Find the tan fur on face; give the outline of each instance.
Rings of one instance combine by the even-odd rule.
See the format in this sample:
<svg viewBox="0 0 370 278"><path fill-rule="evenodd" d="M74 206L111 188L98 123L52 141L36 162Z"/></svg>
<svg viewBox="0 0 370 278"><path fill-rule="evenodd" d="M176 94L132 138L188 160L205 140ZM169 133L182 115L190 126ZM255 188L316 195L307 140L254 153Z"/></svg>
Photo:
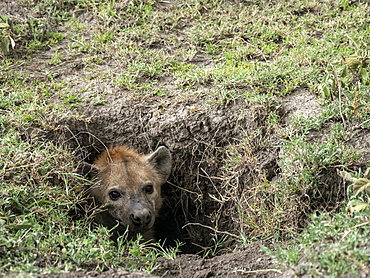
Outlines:
<svg viewBox="0 0 370 278"><path fill-rule="evenodd" d="M153 231L153 227L155 219L162 205L161 186L166 180L169 174L171 165L171 157L169 152L166 148L161 147L155 152L150 155L141 155L133 150L123 146L117 146L102 153L94 163L94 165L98 170L99 182L90 189L90 195L94 197L96 203L107 209L96 215L95 221L111 228L120 223L115 232L122 234L128 226L129 236L134 236L138 233L142 233L144 237L150 238ZM118 199L113 199L109 196L112 191L117 192L121 195ZM141 219L143 224L139 225L134 223L133 219ZM147 191L148 186L153 188L153 192ZM142 216L142 218L136 216Z"/></svg>

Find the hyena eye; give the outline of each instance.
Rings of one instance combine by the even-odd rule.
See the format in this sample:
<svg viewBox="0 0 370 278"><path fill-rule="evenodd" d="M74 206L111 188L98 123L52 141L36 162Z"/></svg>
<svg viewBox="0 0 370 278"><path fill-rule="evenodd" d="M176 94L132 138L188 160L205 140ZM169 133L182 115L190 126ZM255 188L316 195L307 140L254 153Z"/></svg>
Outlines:
<svg viewBox="0 0 370 278"><path fill-rule="evenodd" d="M121 194L117 191L113 190L109 192L109 195L110 199L114 201L118 200L121 196Z"/></svg>
<svg viewBox="0 0 370 278"><path fill-rule="evenodd" d="M145 193L150 194L152 194L154 192L154 188L152 184L147 184L149 185L146 185L144 189Z"/></svg>

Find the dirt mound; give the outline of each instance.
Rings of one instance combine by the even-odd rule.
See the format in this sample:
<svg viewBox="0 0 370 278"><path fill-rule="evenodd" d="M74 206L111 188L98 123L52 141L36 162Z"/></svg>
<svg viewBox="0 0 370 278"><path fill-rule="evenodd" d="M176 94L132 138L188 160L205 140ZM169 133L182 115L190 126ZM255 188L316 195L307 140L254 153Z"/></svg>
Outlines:
<svg viewBox="0 0 370 278"><path fill-rule="evenodd" d="M279 277L280 272L276 268L276 264L265 252L261 251L259 244L253 243L248 246L238 249L231 253L209 259L203 259L196 255L180 255L177 259L172 261L164 260L160 260L159 262L163 268L156 272L155 274L165 278L176 277L194 277L198 278L203 277L266 277Z"/></svg>

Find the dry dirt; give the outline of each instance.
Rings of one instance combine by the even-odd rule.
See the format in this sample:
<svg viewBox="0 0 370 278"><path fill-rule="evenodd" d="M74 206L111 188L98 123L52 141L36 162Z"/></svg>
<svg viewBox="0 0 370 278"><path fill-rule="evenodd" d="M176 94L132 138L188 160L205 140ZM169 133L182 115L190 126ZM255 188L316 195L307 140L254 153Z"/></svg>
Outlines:
<svg viewBox="0 0 370 278"><path fill-rule="evenodd" d="M159 261L163 268L154 273L162 277L193 277L197 278L206 277L279 277L280 272L276 269L277 265L266 253L260 250L259 243L252 243L250 245L237 249L230 253L208 259L201 259L199 256L190 254L181 256L174 261L164 260L163 259Z"/></svg>
<svg viewBox="0 0 370 278"><path fill-rule="evenodd" d="M280 277L281 273L277 268L276 263L260 249L259 243L253 243L247 246L239 248L230 253L208 259L202 259L199 255L189 254L180 255L176 260L167 260L163 258L157 259L161 269L154 272L154 275L138 271L132 272L122 269L109 270L102 273L92 271L87 273L81 272L68 273L55 275L47 275L47 277L57 277L61 278L82 277L86 278L95 277L101 278L110 277L126 277L137 278L141 277L146 278L160 277L169 278L175 277L190 278L223 277L256 277L263 278ZM41 275L37 277L45 277L45 275Z"/></svg>

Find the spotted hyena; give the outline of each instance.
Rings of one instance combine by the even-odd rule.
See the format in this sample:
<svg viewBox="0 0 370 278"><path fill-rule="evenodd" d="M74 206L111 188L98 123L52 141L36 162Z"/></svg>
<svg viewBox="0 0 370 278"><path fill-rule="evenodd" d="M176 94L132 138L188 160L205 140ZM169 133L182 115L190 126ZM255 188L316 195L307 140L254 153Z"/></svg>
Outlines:
<svg viewBox="0 0 370 278"><path fill-rule="evenodd" d="M165 147L160 147L154 152L148 155L143 155L139 154L135 151L124 146L117 146L102 153L94 163L94 168L98 169L98 180L96 184L90 188L90 194L101 208L96 214L95 221L110 228L117 226L114 231L113 238L123 234L128 231L127 235L129 239L136 237L138 233L142 234L144 240L149 240L154 239L153 234L153 226L157 215L162 204L161 189L161 185L165 183L171 171L171 167L172 161L170 151Z"/></svg>

